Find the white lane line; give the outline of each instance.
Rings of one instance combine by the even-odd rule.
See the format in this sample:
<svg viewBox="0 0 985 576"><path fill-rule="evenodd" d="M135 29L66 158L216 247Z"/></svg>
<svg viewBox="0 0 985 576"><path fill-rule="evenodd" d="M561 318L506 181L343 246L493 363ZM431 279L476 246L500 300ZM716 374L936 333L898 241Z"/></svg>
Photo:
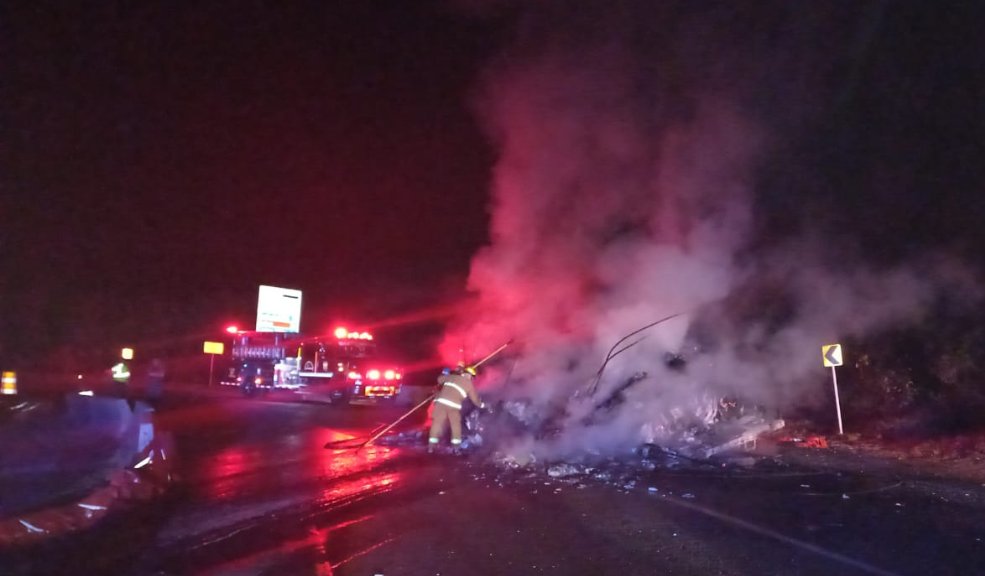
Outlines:
<svg viewBox="0 0 985 576"><path fill-rule="evenodd" d="M775 531L729 515L695 504L670 497L658 500L690 510L763 536L777 540L803 550L832 560L868 573L884 576L898 576L898 574L885 570L864 562L798 539L790 537Z"/></svg>

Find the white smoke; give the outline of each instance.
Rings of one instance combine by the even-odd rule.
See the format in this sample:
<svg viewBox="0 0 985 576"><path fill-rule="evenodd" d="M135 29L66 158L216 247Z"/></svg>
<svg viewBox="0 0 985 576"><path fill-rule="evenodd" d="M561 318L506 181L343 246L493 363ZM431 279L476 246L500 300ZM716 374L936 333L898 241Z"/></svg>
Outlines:
<svg viewBox="0 0 985 576"><path fill-rule="evenodd" d="M679 35L659 35L679 21L650 22L654 35L642 34L633 9L619 17L601 16L598 27L586 26L592 14L570 18L548 8L531 15L518 42L487 77L479 110L500 153L494 170L491 241L473 260L468 287L477 294L477 310L448 333L442 350L448 359L457 359L462 343L480 353L515 337L518 355L504 394L529 398L545 412L557 406L564 415L560 432L550 440L550 451L633 447L646 427L683 413L699 419L710 400L727 393L776 407L801 402L820 381L820 345L920 316L936 294L927 274L904 268L877 271L860 265L827 266L807 236L776 245L754 249L756 173L774 151L770 131L759 114L747 111L744 71L762 68L762 60L736 70L734 83L723 79L718 62L739 59L730 43L695 48ZM658 318L681 315L640 334L644 338L609 363L591 400L584 394L615 341ZM646 373L647 379L625 392L625 400L602 422L587 424L600 400L631 378ZM698 351L685 349L699 327L710 332L715 343ZM668 369L667 356L684 353L689 360L685 371ZM716 71L715 81L701 82L703 66ZM688 13L686 22L700 30L702 20Z"/></svg>

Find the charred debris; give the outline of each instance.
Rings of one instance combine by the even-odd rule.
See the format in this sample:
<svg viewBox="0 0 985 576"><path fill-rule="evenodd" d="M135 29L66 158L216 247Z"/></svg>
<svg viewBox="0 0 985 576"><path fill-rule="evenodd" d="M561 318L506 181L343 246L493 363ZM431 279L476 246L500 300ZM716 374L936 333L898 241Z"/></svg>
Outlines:
<svg viewBox="0 0 985 576"><path fill-rule="evenodd" d="M618 484L632 483L635 474L649 469L704 468L719 470L724 466L750 467L759 461L749 455L761 435L784 427L783 419L770 417L766 409L746 403L740 398L699 393L678 405L667 406L652 414L644 406L642 418L636 414L635 443L606 450L586 446L582 449L556 451L546 447L573 428L586 435L605 435L609 424L625 410L634 410L632 395L637 388L659 384L659 377L640 370L607 387L600 385L612 361L644 340L647 330L680 315L675 314L647 325L627 335L614 344L589 383L564 402L537 403L528 398L511 397L509 382L500 388L500 397L486 401L494 407L490 412L466 411L464 449L488 458L502 470L576 481L591 479ZM668 354L661 360L668 371L686 373L689 360L681 354ZM407 444L423 441L423 431L410 431L385 439L388 443Z"/></svg>

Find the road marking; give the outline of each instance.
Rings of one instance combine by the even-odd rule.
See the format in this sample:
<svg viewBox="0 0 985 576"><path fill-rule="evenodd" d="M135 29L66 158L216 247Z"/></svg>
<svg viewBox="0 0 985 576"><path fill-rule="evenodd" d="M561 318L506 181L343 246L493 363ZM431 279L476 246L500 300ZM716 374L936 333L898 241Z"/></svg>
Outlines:
<svg viewBox="0 0 985 576"><path fill-rule="evenodd" d="M367 554L396 540L393 536L371 545L364 549L358 551L334 564L330 564L330 568L334 570L348 563L357 558Z"/></svg>
<svg viewBox="0 0 985 576"><path fill-rule="evenodd" d="M872 574L883 576L899 576L897 574L849 557L808 542L784 535L778 532L726 514L692 503L670 497L660 499L659 501L675 505L707 516L754 533L771 538L798 548Z"/></svg>

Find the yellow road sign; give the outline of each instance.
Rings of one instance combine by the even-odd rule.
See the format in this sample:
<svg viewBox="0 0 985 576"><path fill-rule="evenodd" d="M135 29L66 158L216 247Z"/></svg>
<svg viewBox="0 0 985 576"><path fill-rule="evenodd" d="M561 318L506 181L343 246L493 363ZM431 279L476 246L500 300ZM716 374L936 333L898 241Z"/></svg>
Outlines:
<svg viewBox="0 0 985 576"><path fill-rule="evenodd" d="M215 342L205 341L203 348L204 353L209 354L216 354L220 355L224 353L224 343L220 342Z"/></svg>
<svg viewBox="0 0 985 576"><path fill-rule="evenodd" d="M831 344L822 346L823 367L832 367L841 366L843 363L842 349L840 344Z"/></svg>

